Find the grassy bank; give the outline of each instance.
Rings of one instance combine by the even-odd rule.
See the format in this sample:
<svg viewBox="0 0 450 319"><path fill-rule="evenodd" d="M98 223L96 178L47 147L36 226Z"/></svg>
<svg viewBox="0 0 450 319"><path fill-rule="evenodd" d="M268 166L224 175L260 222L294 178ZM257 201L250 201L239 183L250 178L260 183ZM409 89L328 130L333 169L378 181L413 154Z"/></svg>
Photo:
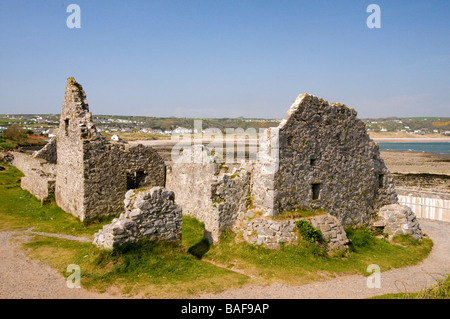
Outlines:
<svg viewBox="0 0 450 319"><path fill-rule="evenodd" d="M84 288L147 297L167 298L172 297L188 297L200 292L217 292L246 284L280 282L292 285L296 285L347 274L358 274L369 275L366 270L368 264L378 264L383 272L392 268L416 264L428 255L432 246L431 240L427 239L420 242L407 236L397 237L393 243L377 238L366 229L346 230L352 242L347 255L330 255L312 243L300 240L297 246L283 246L278 250L271 250L246 243L233 233L226 233L217 244L211 245L203 238L204 224L184 215L182 240L181 244L159 243L147 241L124 245L112 251L103 251L88 243L39 235L33 235L30 241L23 243L30 256L46 263L59 270L63 276L68 276L66 269L69 264L78 264L81 269L81 283ZM19 181L22 174L15 167L9 167L0 173L0 230L24 230L32 227L35 231L93 237L94 233L109 221L98 221L85 225L56 206L52 200L43 205L29 193L21 189ZM243 273L239 273L228 269L237 269Z"/></svg>
<svg viewBox="0 0 450 319"><path fill-rule="evenodd" d="M358 274L367 275L367 265L376 264L380 266L381 271L416 264L425 258L431 250L432 242L428 238L420 242L409 236L398 236L393 244L386 240L377 238L367 229L362 228L357 230L347 229L347 234L351 242L347 256L338 255L331 256L314 244L307 241L300 241L297 246L285 246L278 250L270 250L259 246L251 245L245 242L236 242L235 235L230 233L223 237L221 243L213 246L204 256L220 263L245 270L247 274L260 277L269 282L280 282L292 285L299 285L320 280L324 280L344 274Z"/></svg>
<svg viewBox="0 0 450 319"><path fill-rule="evenodd" d="M446 278L437 280L435 284L434 284L429 288L424 290L417 293L404 293L388 294L377 296L371 299L450 299L450 273Z"/></svg>

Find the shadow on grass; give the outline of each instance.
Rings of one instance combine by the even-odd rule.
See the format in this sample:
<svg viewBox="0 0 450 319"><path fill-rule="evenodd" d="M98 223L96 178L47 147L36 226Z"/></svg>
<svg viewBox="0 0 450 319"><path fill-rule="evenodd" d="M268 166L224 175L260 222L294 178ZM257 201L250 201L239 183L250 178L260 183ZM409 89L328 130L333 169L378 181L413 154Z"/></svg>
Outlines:
<svg viewBox="0 0 450 319"><path fill-rule="evenodd" d="M210 245L209 241L205 238L204 238L196 244L190 247L187 252L195 257L200 260L209 250L210 249Z"/></svg>

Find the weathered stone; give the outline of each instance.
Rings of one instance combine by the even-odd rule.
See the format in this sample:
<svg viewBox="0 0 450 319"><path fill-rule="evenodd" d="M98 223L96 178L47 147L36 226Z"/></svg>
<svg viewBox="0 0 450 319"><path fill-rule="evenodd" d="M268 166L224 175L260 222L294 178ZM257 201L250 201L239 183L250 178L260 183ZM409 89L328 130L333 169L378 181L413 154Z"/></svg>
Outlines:
<svg viewBox="0 0 450 319"><path fill-rule="evenodd" d="M181 208L174 203L174 193L168 190L164 190L158 186L150 189L140 190L137 192L128 193L131 202L131 206L135 207L135 202L144 203L146 205L140 205L141 209L134 208L132 211L127 210L121 214L119 218L114 219L111 224L105 225L99 232L95 234L94 244L100 248L109 249L126 242L134 242L142 238L148 238L152 240L165 241L181 241L182 215ZM136 215L141 217L137 223L135 220Z"/></svg>
<svg viewBox="0 0 450 319"><path fill-rule="evenodd" d="M414 214L411 209L407 206L402 205L398 204L394 204L381 207L378 213L377 219L374 223L374 226L379 227L375 225L380 225L384 226L384 233L388 234L391 238L396 235L408 234L412 235L416 239L422 239L423 235L419 224Z"/></svg>

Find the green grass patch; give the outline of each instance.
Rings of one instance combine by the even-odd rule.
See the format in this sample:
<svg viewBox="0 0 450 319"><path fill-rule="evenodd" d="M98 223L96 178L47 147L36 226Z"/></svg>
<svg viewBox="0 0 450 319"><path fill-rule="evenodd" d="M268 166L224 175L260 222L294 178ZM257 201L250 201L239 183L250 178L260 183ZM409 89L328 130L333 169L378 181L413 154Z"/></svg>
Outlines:
<svg viewBox="0 0 450 319"><path fill-rule="evenodd" d="M91 236L101 228L105 223L109 222L110 218L99 221L93 221L88 224L83 223L73 216L65 212L57 206L54 199L45 200L43 204L36 198L27 191L20 188L20 179L23 175L16 167L3 164L7 169L0 172L0 229L4 230L15 229L25 229L32 228L36 231L43 232L57 233L78 236Z"/></svg>
<svg viewBox="0 0 450 319"><path fill-rule="evenodd" d="M321 215L327 213L322 209L321 208L313 210L305 208L289 211L284 211L277 215L272 217L272 219L279 220L290 219L303 218L316 216Z"/></svg>
<svg viewBox="0 0 450 319"><path fill-rule="evenodd" d="M184 297L203 292L212 292L216 293L228 288L238 287L246 283L249 278L200 260L189 252L189 242L195 242L198 238L189 238L181 244L158 242L146 240L122 245L111 251L101 250L89 243L84 243L51 237L35 236L33 240L24 244L32 257L40 259L60 271L62 275L66 277L70 274L66 273L67 265L74 264L80 266L81 272L81 287L100 292L109 292L114 291L124 295L152 298L173 298ZM183 221L192 229L199 224L196 220L187 218Z"/></svg>
<svg viewBox="0 0 450 319"><path fill-rule="evenodd" d="M429 288L419 292L415 293L403 293L387 294L376 296L370 299L450 299L450 274L448 274L446 278L438 280Z"/></svg>
<svg viewBox="0 0 450 319"><path fill-rule="evenodd" d="M416 264L425 258L431 250L433 242L429 239L425 239L420 242L410 238L395 238L403 244L392 243L384 239L377 238L367 229L363 228L358 230L347 229L347 235L352 242L346 257L338 254L330 256L320 246L308 240L300 240L297 245L281 245L280 249L273 250L240 241L236 242L234 235L230 233L223 237L220 243L211 247L204 257L223 264L231 264L240 269L245 269L248 274L255 275L268 282L280 282L288 284L302 284L314 281L328 279L339 275L354 274L371 275L367 271L367 266L371 264L378 264L382 271Z"/></svg>

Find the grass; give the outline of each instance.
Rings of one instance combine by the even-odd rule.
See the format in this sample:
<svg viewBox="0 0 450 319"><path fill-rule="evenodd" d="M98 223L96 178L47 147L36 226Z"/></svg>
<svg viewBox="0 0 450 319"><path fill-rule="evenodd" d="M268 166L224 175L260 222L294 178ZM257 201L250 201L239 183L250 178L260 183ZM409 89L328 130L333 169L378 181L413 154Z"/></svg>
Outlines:
<svg viewBox="0 0 450 319"><path fill-rule="evenodd" d="M302 208L300 209L289 211L284 211L277 215L272 217L272 219L278 220L289 219L303 218L316 216L320 215L325 214L325 211L322 209L311 210L311 209Z"/></svg>
<svg viewBox="0 0 450 319"><path fill-rule="evenodd" d="M374 297L370 299L450 299L450 274L447 274L447 278L437 280L431 287L422 291L415 293L401 293L387 294Z"/></svg>
<svg viewBox="0 0 450 319"><path fill-rule="evenodd" d="M408 236L396 237L394 244L379 238L366 229L346 230L351 243L347 256L337 255L331 256L313 243L304 240L295 245L282 245L279 250L272 250L246 243L233 233L229 232L223 235L220 242L211 246L204 237L204 224L193 218L183 215L183 229L181 244L151 242L144 240L134 244L127 244L110 251L99 250L93 244L58 238L36 235L24 244L30 256L38 259L57 269L62 275L67 276L66 269L69 264L78 264L81 269L81 283L83 288L143 297L172 298L181 297L185 298L201 292L217 292L255 282L259 284L278 282L295 285L326 279L345 274L358 274L369 275L366 270L368 264L377 264L384 271L394 268L416 264L428 255L432 246L431 240L425 238L421 243ZM71 215L64 212L51 200L42 205L39 200L20 188L20 180L22 173L14 167L3 164L7 169L0 172L0 230L22 230L33 227L35 231L90 237L108 221L102 220L84 224ZM248 276L219 267L214 264L242 270Z"/></svg>
<svg viewBox="0 0 450 319"><path fill-rule="evenodd" d="M382 271L416 264L428 255L432 247L432 240L426 239L420 242L408 236L403 236L395 239L405 245L391 243L384 239L380 239L365 228L355 230L347 229L347 234L352 243L346 256L338 255L330 256L315 244L307 241L301 241L296 245L286 245L277 250L272 250L250 244L244 241L236 242L234 234L229 233L224 236L219 244L211 247L204 257L223 264L232 264L239 269L246 269L247 273L259 277L267 282L281 282L287 284L303 284L319 280L323 280L343 274L355 274L370 275L366 271L368 264L378 264Z"/></svg>
<svg viewBox="0 0 450 319"><path fill-rule="evenodd" d="M186 252L182 245L171 243L160 243L144 240L134 244L125 244L112 251L103 251L88 243L82 243L56 238L36 236L34 240L23 245L28 249L30 256L43 260L66 276L65 270L69 264L75 264L81 267L81 284L83 288L101 292L110 292L118 289L119 293L126 296L134 296L150 298L171 298L184 297L203 292L219 292L226 288L239 287L247 281L248 277L212 265L198 259Z"/></svg>
<svg viewBox="0 0 450 319"><path fill-rule="evenodd" d="M1 164L8 168L0 173L0 230L12 229L21 230L32 228L36 231L44 232L57 233L76 236L87 236L92 235L100 229L107 220L102 223L91 222L89 225L81 222L76 218L60 209L52 199L48 200L43 204L28 192L20 188L20 179L23 175L16 167L10 167L6 164Z"/></svg>

